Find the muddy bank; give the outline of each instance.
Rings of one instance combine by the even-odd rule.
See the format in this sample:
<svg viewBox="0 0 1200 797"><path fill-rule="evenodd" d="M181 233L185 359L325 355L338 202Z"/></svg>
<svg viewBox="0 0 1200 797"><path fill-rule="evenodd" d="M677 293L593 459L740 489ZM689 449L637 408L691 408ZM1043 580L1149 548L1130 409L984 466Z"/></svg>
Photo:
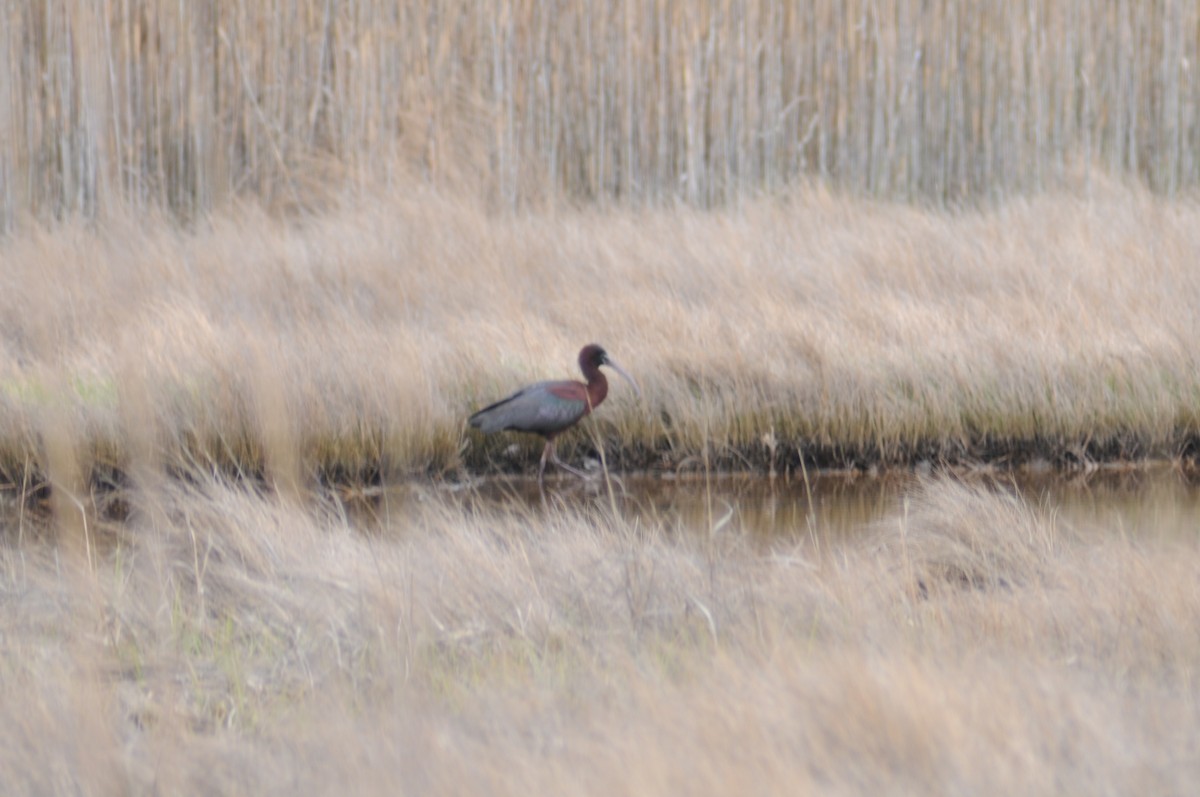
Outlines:
<svg viewBox="0 0 1200 797"><path fill-rule="evenodd" d="M605 446L604 460L611 470L657 473L690 472L707 468L716 471L750 471L783 475L808 471L879 471L891 469L978 468L1076 471L1103 466L1166 460L1194 466L1200 458L1200 435L1188 431L1166 441L1151 441L1133 434L1075 440L1048 437L1018 438L987 437L976 440L917 441L909 444L861 445L779 440L742 447L721 446L705 451L682 450L663 445L619 445L614 441ZM472 473L535 473L542 445L536 440L512 440L504 447L468 448L463 452L463 468ZM559 444L559 455L597 467L601 459L599 451L590 441L573 445Z"/></svg>

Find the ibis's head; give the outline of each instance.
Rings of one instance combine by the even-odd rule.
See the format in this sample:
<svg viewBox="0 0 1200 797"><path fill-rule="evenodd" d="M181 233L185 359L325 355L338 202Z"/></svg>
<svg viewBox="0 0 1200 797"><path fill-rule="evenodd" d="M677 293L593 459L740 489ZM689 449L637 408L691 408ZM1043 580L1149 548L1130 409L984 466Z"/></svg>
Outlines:
<svg viewBox="0 0 1200 797"><path fill-rule="evenodd" d="M589 344L582 349L579 355L579 366L586 376L594 369L604 366L610 367L630 383L640 398L641 394L640 387L630 374L623 369L617 362L610 357L603 347L597 344Z"/></svg>

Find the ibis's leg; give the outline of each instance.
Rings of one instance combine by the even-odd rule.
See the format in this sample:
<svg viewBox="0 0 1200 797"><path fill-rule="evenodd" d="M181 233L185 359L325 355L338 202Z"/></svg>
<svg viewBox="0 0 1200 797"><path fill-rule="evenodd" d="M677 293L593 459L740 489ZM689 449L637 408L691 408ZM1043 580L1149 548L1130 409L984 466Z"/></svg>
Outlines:
<svg viewBox="0 0 1200 797"><path fill-rule="evenodd" d="M573 467L560 460L557 456L553 439L549 443L549 451L550 461L557 466L581 478L585 479L589 478L588 474Z"/></svg>
<svg viewBox="0 0 1200 797"><path fill-rule="evenodd" d="M540 486L543 482L544 472L548 456L552 456L553 445L553 441L548 439L545 446L540 460L538 474L538 482Z"/></svg>

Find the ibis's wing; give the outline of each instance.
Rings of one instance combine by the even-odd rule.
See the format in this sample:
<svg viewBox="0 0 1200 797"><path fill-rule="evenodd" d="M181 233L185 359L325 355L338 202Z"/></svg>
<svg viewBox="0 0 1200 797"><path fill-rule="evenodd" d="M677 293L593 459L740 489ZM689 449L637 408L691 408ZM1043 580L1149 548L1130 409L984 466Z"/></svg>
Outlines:
<svg viewBox="0 0 1200 797"><path fill-rule="evenodd" d="M513 430L545 434L553 434L569 427L580 420L587 412L586 394L582 384L567 382L544 382L529 386L512 395L477 412L469 418L470 425L488 433L504 430Z"/></svg>

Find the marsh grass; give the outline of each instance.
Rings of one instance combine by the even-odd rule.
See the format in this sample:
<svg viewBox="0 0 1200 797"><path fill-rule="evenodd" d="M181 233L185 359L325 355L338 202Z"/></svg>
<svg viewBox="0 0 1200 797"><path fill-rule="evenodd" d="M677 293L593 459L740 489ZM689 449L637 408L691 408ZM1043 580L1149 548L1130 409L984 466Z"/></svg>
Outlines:
<svg viewBox="0 0 1200 797"><path fill-rule="evenodd" d="M638 377L646 394L640 403L619 379L588 427L564 439L565 457L595 457L598 439L612 468L747 468L799 473L799 465L847 467L932 461L1089 465L1094 461L1195 455L1200 366L1194 353L1200 290L1194 266L1200 224L1195 203L1163 200L1136 188L1107 183L1089 192L1049 195L976 212L944 212L855 200L815 189L725 212L593 210L507 216L435 193L344 197L344 205L298 226L272 219L251 206L188 231L138 215L111 219L103 225L32 226L0 244L0 456L11 485L22 484L28 467L44 480L56 450L86 483L94 469L126 474L138 461L157 471L199 466L307 488L320 479L353 482L408 475L528 469L537 457L537 441L469 433L462 420L476 408L534 380L573 376L579 346L600 341Z"/></svg>
<svg viewBox="0 0 1200 797"><path fill-rule="evenodd" d="M576 793L787 791L813 787L847 793L948 788L958 793L1179 792L1195 783L1200 602L1196 540L1128 537L1097 528L1064 528L1054 517L1007 494L940 480L930 481L867 536L817 548L805 534L753 545L734 523L709 534L610 515L604 500L542 510L478 509L432 497L399 511L370 535L353 531L331 505L303 504L236 484L198 480L135 496L126 535L88 562L67 546L5 538L0 557L4 601L0 765L5 793L295 792Z"/></svg>

